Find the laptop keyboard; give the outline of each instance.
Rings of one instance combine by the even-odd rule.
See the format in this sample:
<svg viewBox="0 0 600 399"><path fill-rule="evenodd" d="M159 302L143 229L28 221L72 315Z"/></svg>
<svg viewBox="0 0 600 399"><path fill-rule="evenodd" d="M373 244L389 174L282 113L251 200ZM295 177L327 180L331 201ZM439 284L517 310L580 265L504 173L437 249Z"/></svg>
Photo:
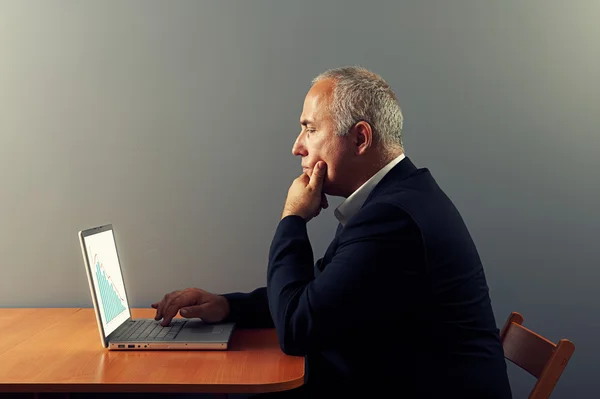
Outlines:
<svg viewBox="0 0 600 399"><path fill-rule="evenodd" d="M149 320L134 320L128 328L113 339L116 340L142 340L147 341L158 340L162 341L175 339L175 338L187 320L175 319L171 321L170 325L165 327L161 326L159 321L148 319Z"/></svg>

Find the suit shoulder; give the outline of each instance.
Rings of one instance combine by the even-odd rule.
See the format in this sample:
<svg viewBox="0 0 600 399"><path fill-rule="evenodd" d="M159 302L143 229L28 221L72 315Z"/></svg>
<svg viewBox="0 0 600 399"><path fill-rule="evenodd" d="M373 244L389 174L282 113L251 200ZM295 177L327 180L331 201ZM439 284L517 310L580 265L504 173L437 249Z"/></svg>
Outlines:
<svg viewBox="0 0 600 399"><path fill-rule="evenodd" d="M408 227L417 227L409 212L397 203L377 200L379 201L373 201L366 205L353 217L348 222L343 230L346 237L356 235L361 236L365 236L387 234L403 231Z"/></svg>
<svg viewBox="0 0 600 399"><path fill-rule="evenodd" d="M370 202L363 207L354 219L360 220L363 219L378 219L382 218L387 219L402 219L409 218L409 214L399 202L395 201L391 201L384 196L382 197Z"/></svg>

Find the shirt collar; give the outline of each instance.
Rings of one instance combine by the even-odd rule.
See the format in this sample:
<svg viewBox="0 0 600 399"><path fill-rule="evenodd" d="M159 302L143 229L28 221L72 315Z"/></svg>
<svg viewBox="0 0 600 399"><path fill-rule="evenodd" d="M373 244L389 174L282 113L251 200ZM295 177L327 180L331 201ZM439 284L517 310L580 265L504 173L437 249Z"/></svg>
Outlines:
<svg viewBox="0 0 600 399"><path fill-rule="evenodd" d="M339 205L334 211L334 215L343 226L358 212L374 188L393 167L405 158L405 154L404 153L399 156L390 162L369 179Z"/></svg>

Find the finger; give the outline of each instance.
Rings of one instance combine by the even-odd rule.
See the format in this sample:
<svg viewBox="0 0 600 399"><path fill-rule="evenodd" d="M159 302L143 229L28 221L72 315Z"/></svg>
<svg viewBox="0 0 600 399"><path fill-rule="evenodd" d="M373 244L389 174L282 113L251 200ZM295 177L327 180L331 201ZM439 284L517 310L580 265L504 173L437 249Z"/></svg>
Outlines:
<svg viewBox="0 0 600 399"><path fill-rule="evenodd" d="M169 294L168 294L163 297L163 298L157 305L157 311L155 316L155 320L159 320L162 319L162 315L165 303L166 303Z"/></svg>
<svg viewBox="0 0 600 399"><path fill-rule="evenodd" d="M156 303L151 304L151 307L155 309L159 308L158 307L158 302Z"/></svg>
<svg viewBox="0 0 600 399"><path fill-rule="evenodd" d="M172 308L168 309L170 310L164 312L162 320L160 323L163 327L168 326L171 322L173 318L177 313L179 309L172 310L174 309Z"/></svg>
<svg viewBox="0 0 600 399"><path fill-rule="evenodd" d="M325 174L326 174L326 165L324 161L320 161L315 164L312 175L311 174L309 185L314 189L320 189L322 186Z"/></svg>
<svg viewBox="0 0 600 399"><path fill-rule="evenodd" d="M163 319L161 323L162 326L166 326L169 325L174 316L178 313L181 307L180 302L180 298L182 294L177 294L179 295L174 296L166 307L163 313Z"/></svg>
<svg viewBox="0 0 600 399"><path fill-rule="evenodd" d="M182 317L189 318L202 318L206 317L208 303L204 303L204 304L192 306L189 306L181 308L179 312Z"/></svg>
<svg viewBox="0 0 600 399"><path fill-rule="evenodd" d="M174 297L178 292L179 291L173 291L170 293L165 295L162 300L158 303L157 313L155 317L155 320L159 320L164 318L165 311Z"/></svg>
<svg viewBox="0 0 600 399"><path fill-rule="evenodd" d="M173 310L177 303L178 298L182 295L182 291L175 291L165 296L159 307L160 314L156 315L161 317L156 320L164 319L161 323L164 327L169 324L174 315L176 315L179 309Z"/></svg>
<svg viewBox="0 0 600 399"><path fill-rule="evenodd" d="M328 202L326 195L323 193L322 192L321 204L321 208L326 209L327 209L329 205Z"/></svg>
<svg viewBox="0 0 600 399"><path fill-rule="evenodd" d="M309 183L310 179L307 175L303 173L303 174L294 179L290 187L301 184L301 185L305 186Z"/></svg>

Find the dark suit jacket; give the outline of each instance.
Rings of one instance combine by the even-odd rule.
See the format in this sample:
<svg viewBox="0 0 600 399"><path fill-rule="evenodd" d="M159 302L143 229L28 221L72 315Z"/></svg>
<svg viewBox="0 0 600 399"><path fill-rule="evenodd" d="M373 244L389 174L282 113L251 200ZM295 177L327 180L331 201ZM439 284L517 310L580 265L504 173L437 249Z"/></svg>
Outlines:
<svg viewBox="0 0 600 399"><path fill-rule="evenodd" d="M248 325L275 325L282 351L291 355L305 356L307 365L306 389L313 392L357 393L367 391L398 391L408 398L511 398L502 346L494 318L483 268L475 246L457 209L439 187L427 169L417 169L407 157L391 170L373 190L359 212L338 231L323 258L314 263L305 221L297 216L288 216L279 223L270 250L267 287L248 294L227 294L231 308L230 319Z"/></svg>

